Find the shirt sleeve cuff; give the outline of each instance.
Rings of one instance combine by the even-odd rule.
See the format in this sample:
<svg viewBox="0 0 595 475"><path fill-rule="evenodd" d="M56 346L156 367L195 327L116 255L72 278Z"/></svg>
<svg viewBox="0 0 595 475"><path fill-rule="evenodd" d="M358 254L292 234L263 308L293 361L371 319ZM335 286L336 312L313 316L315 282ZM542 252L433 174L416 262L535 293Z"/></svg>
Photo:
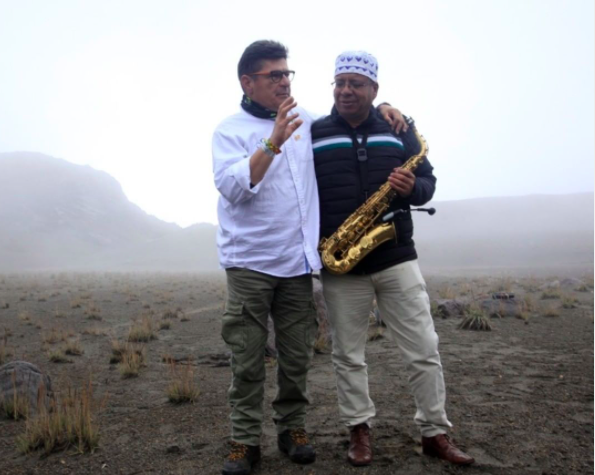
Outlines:
<svg viewBox="0 0 595 475"><path fill-rule="evenodd" d="M248 157L240 161L229 167L228 171L228 175L233 177L241 188L245 191L254 194L258 193L262 181L256 185L252 185L250 181L250 157Z"/></svg>

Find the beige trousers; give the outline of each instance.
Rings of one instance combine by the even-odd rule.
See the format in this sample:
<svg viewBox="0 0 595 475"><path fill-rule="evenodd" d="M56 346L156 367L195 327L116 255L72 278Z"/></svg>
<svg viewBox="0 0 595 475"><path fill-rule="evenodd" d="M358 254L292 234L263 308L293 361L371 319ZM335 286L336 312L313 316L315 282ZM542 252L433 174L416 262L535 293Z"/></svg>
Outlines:
<svg viewBox="0 0 595 475"><path fill-rule="evenodd" d="M417 411L414 420L424 437L430 437L446 432L451 425L447 418L445 410L445 387L438 347L438 336L435 331L425 282L416 260L403 263L370 275L334 275L322 271L323 292L327 305L333 343L332 358L336 376L339 407L342 422L351 427L364 422L370 424L370 419L375 416L375 406L369 395L367 367L365 353L369 316L373 301L376 296L381 317L399 348L405 361L409 377L409 384L417 406Z"/></svg>

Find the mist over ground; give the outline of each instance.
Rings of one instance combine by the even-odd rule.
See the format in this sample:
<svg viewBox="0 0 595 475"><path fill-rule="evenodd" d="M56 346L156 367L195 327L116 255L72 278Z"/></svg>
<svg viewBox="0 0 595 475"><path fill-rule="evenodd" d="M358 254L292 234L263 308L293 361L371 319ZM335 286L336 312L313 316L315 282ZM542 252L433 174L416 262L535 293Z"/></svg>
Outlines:
<svg viewBox="0 0 595 475"><path fill-rule="evenodd" d="M129 271L206 272L218 270L215 225L203 223L184 228L149 215L128 199L119 183L107 173L38 153L17 152L0 154L0 272L79 271ZM427 205L437 208L436 215L414 214L416 244L422 267L426 272L452 274L501 272L512 271L526 274L539 273L585 273L593 270L594 208L594 193L578 193L566 195L540 195L433 202Z"/></svg>

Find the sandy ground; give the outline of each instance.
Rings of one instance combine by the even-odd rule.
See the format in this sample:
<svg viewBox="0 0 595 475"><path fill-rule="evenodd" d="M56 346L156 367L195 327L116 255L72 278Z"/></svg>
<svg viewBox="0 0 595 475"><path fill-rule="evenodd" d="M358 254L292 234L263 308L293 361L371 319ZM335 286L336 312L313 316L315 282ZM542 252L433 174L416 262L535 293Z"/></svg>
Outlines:
<svg viewBox="0 0 595 475"><path fill-rule="evenodd" d="M50 375L59 394L69 386L78 387L91 377L95 398L104 407L95 415L101 436L99 448L92 454L75 455L71 449L42 458L37 454L23 455L16 451L15 438L24 431L26 422L0 419L0 474L219 474L227 448L229 428L226 392L231 378L225 348L219 334L225 287L223 275L55 274L51 275L0 275L0 334L7 333L5 362L19 358L33 363ZM255 474L544 474L593 473L593 273L588 276L574 275L587 285L580 290L576 282L567 283L555 276L526 277L496 276L427 278L431 297L483 297L497 290L511 291L528 302L528 310L520 317L492 318L493 332L458 330L461 317L435 318L447 388L447 412L454 427L452 434L455 440L478 460L473 467L459 468L421 455L420 437L413 423L414 406L400 354L387 336L368 342L370 390L378 411L373 431L376 462L371 467L355 469L346 464L347 431L338 421L334 378L329 352L316 355L308 383L312 400L307 423L318 453L317 463L305 467L295 466L278 452L270 405L275 393L275 361L267 362L266 415L262 445L264 457ZM123 379L115 365L109 365L112 339L126 339L132 319L149 314L157 324L165 311L183 309L169 329L157 330L157 339L144 345L148 361L137 378ZM201 395L194 405L171 405L165 392L171 378L169 365L163 362L163 355L192 360ZM47 353L65 342L44 343L52 333L80 340L84 355L68 357L70 363L50 363ZM543 287L557 280L561 283L555 298L545 299Z"/></svg>

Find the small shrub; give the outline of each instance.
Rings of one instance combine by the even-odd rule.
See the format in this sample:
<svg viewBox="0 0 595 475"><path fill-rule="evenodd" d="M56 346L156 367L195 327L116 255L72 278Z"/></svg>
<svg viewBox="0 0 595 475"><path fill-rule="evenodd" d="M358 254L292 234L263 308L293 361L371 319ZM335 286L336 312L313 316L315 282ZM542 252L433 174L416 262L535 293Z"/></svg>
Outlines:
<svg viewBox="0 0 595 475"><path fill-rule="evenodd" d="M168 400L174 404L189 403L194 403L198 398L200 394L200 391L194 383L194 373L192 364L189 361L181 370L175 362L170 363L170 373L171 381L167 389Z"/></svg>

